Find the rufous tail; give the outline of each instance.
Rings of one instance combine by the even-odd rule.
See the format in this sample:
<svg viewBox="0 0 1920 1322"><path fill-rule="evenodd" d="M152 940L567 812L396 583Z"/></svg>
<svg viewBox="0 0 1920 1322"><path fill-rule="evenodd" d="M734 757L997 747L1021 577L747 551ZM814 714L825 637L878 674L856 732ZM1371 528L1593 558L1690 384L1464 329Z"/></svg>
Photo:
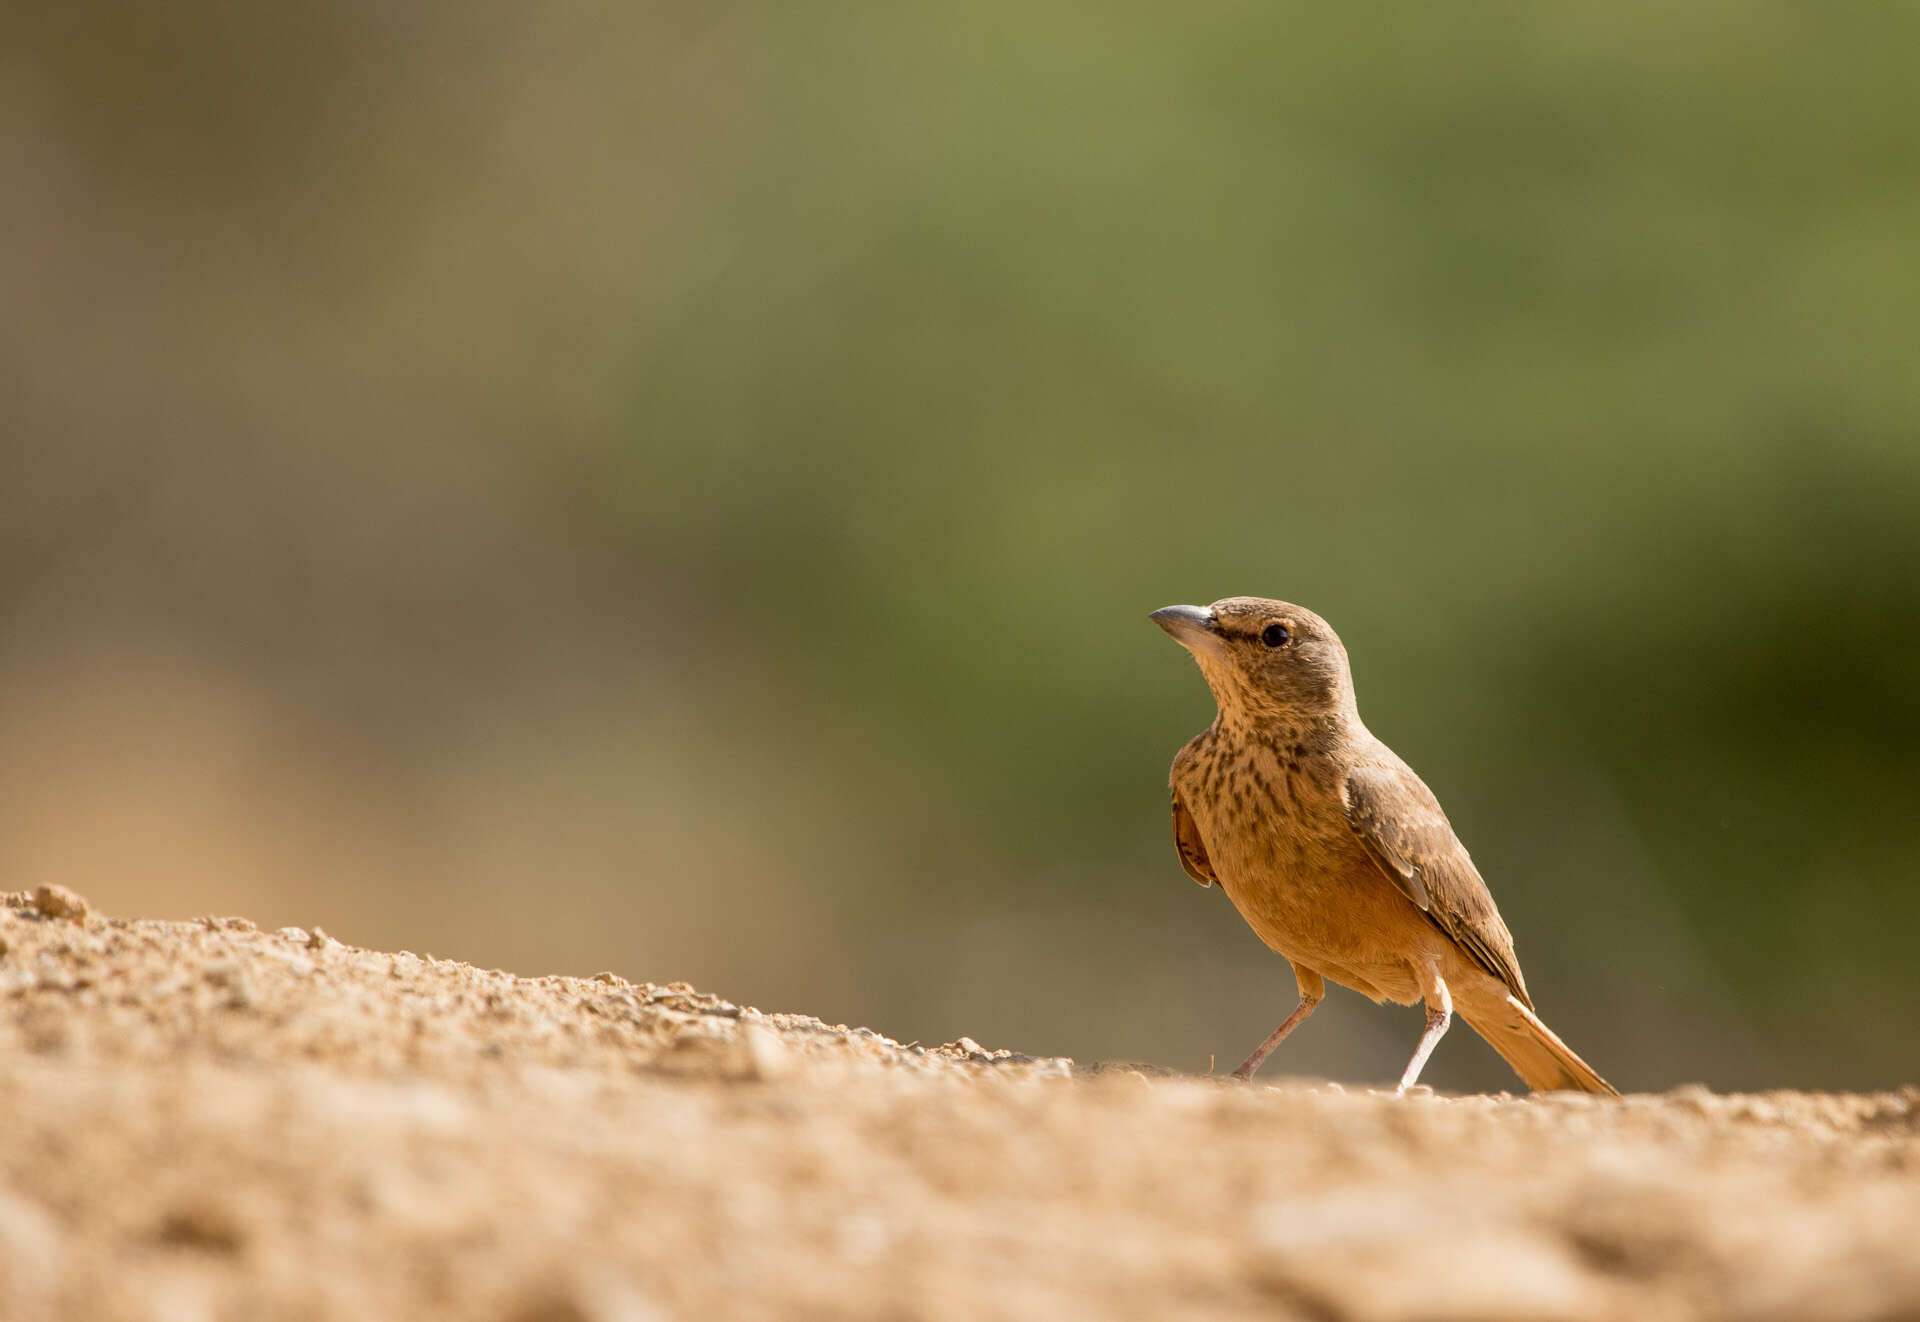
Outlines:
<svg viewBox="0 0 1920 1322"><path fill-rule="evenodd" d="M1461 1017L1505 1059L1529 1088L1536 1091L1569 1090L1619 1097L1617 1092L1533 1013L1513 996L1507 995L1501 1004L1458 1005Z"/></svg>

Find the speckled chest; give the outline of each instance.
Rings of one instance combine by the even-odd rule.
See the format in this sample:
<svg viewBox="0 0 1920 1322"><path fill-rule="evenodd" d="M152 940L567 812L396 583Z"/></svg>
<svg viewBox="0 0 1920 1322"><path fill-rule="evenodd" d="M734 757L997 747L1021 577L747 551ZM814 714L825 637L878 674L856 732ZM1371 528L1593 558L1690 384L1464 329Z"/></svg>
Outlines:
<svg viewBox="0 0 1920 1322"><path fill-rule="evenodd" d="M1393 943L1409 926L1424 930L1417 911L1379 873L1345 819L1340 757L1313 742L1277 732L1236 739L1216 728L1189 744L1175 761L1172 779L1198 828L1215 874L1233 905L1263 942L1290 960L1374 998L1407 1001L1418 991Z"/></svg>
<svg viewBox="0 0 1920 1322"><path fill-rule="evenodd" d="M1173 778L1223 879L1275 881L1332 863L1329 854L1344 854L1350 833L1345 828L1338 770L1334 759L1297 730L1242 730L1214 727L1191 742L1176 761Z"/></svg>

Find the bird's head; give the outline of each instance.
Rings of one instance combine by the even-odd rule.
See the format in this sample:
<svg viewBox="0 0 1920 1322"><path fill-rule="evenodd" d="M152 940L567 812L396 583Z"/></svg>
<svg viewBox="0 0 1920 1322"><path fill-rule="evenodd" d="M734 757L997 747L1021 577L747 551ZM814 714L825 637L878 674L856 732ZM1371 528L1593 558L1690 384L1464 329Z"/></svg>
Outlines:
<svg viewBox="0 0 1920 1322"><path fill-rule="evenodd" d="M1290 603L1255 597L1231 597L1204 607L1177 604L1152 612L1150 617L1194 656L1223 714L1228 720L1305 721L1348 715L1355 710L1347 652L1332 627L1314 612Z"/></svg>

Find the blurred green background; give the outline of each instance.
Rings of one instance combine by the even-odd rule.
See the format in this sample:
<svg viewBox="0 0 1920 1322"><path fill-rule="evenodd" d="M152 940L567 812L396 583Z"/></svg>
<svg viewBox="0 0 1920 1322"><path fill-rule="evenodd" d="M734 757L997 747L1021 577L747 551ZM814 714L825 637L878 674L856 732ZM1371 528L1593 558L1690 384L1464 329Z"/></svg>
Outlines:
<svg viewBox="0 0 1920 1322"><path fill-rule="evenodd" d="M1621 1086L1873 1086L1920 1075L1915 867L1920 625L1920 10L1899 5L746 5L201 3L16 8L0 61L0 885L65 882L123 916L230 912L532 973L613 970L920 1039L1227 1069L1293 1005L1287 968L1177 866L1166 819L1165 765L1212 710L1191 662L1144 618L1155 606L1251 592L1308 603L1344 633L1368 722L1433 784L1501 901L1544 1016ZM1381 1082L1405 1063L1420 1017L1338 993L1270 1069ZM1500 1061L1460 1030L1427 1073L1438 1087L1513 1087Z"/></svg>

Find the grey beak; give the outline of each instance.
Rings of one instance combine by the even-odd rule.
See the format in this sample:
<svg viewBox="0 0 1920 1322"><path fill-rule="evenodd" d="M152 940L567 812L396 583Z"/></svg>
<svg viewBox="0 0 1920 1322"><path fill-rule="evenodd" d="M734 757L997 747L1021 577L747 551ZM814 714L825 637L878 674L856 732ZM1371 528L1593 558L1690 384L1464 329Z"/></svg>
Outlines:
<svg viewBox="0 0 1920 1322"><path fill-rule="evenodd" d="M1173 605L1152 612L1149 617L1179 643L1191 651L1217 652L1220 648L1220 640L1211 610L1193 605Z"/></svg>

